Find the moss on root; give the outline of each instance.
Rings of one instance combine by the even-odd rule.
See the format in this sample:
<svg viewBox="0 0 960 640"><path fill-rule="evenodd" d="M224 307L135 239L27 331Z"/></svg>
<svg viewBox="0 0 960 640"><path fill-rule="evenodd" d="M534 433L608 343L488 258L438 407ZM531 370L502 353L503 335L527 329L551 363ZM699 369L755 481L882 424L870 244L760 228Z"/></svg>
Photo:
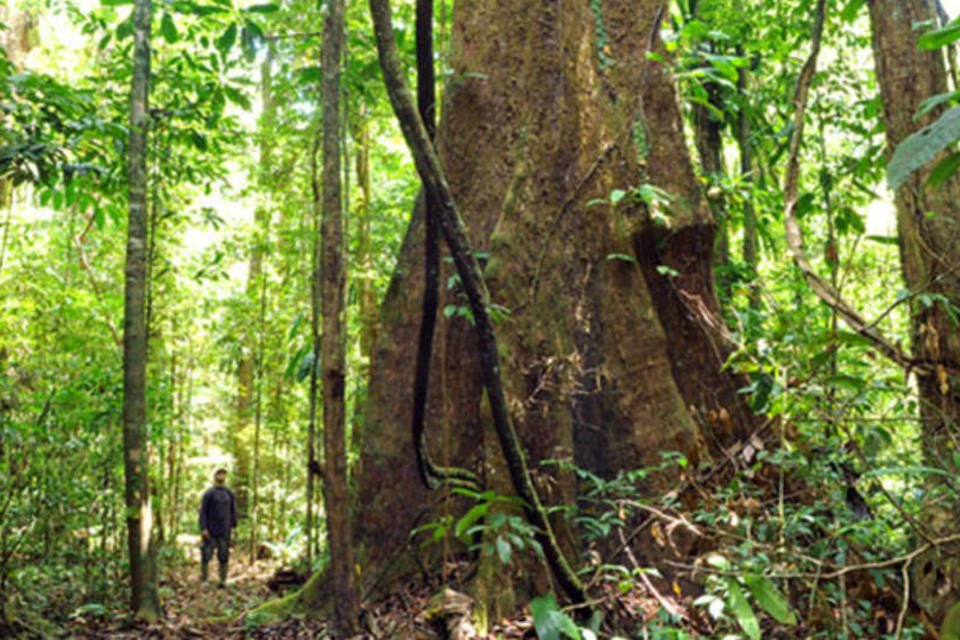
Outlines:
<svg viewBox="0 0 960 640"><path fill-rule="evenodd" d="M330 594L326 586L328 582L324 571L315 572L303 587L285 596L268 601L247 613L244 619L248 626L258 627L283 621L295 616L303 616L311 618L329 618L332 614L332 604Z"/></svg>
<svg viewBox="0 0 960 640"><path fill-rule="evenodd" d="M283 621L299 613L305 613L303 605L302 590L298 590L285 596L268 601L247 613L244 618L245 626L252 627L258 627Z"/></svg>

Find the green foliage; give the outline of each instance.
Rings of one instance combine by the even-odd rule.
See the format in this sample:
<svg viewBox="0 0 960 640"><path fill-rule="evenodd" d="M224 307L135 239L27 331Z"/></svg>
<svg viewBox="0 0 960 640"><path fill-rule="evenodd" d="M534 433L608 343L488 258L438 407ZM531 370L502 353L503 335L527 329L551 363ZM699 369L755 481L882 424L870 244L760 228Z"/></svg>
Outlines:
<svg viewBox="0 0 960 640"><path fill-rule="evenodd" d="M480 493L456 487L452 492L473 499L476 503L459 518L448 516L417 528L412 535L423 533L430 534L425 544L434 544L450 537L455 538L472 551L478 551L487 556L497 558L502 565L510 565L516 558L516 552L531 550L543 561L543 550L537 538L538 530L516 512L521 504L519 498L499 495L492 490Z"/></svg>
<svg viewBox="0 0 960 640"><path fill-rule="evenodd" d="M887 169L889 183L892 189L897 189L916 171L925 165L954 143L960 136L960 107L953 107L945 112L933 123L912 134L897 147ZM940 165L936 170L941 173L948 173L952 170L949 166ZM942 177L937 178L937 182L941 182L946 178Z"/></svg>
<svg viewBox="0 0 960 640"><path fill-rule="evenodd" d="M595 640L597 636L595 630L578 626L574 620L564 611L560 608L553 594L533 598L530 604L534 625L538 636L541 640L561 640L561 638L567 638L571 640Z"/></svg>

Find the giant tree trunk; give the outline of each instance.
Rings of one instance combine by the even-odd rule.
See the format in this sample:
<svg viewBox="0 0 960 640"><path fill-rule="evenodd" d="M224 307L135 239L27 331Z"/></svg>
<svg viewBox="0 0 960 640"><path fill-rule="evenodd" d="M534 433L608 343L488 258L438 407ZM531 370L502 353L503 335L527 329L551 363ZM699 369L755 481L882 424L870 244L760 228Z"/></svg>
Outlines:
<svg viewBox="0 0 960 640"><path fill-rule="evenodd" d="M510 312L497 326L504 385L515 425L535 474L541 477L545 503L574 500L570 482L551 483L539 461L562 458L605 476L659 461L660 451L680 450L696 460L746 432L753 420L736 390L742 382L718 371L728 351L722 340L712 281L713 223L699 193L686 150L674 86L662 65L644 61L648 45L658 46L658 2L604 2L602 16L585 3L564 6L514 1L477 0L457 4L454 18L452 70L438 143L453 194L468 226L473 247L487 254L485 274L494 302ZM357 525L366 587L383 586L383 578L410 568L415 545L407 547L411 528L435 517L435 501L420 482L409 428L415 355L422 290L423 220L416 212L382 311L383 325L372 360L367 421L361 460ZM429 398L427 437L435 462L472 467L485 476L488 485L505 491L505 472L482 392L475 335L466 317L442 317ZM654 228L648 211L635 202L588 207L587 202L650 181L675 195L668 228ZM466 306L456 284L446 294L445 305ZM682 274L670 281L655 268L665 262ZM597 41L598 31L609 37L609 54Z"/></svg>
<svg viewBox="0 0 960 640"><path fill-rule="evenodd" d="M125 276L125 303L123 349L124 388L123 429L126 506L131 585L131 609L137 619L152 621L160 616L155 563L151 541L152 518L148 483L149 445L146 420L146 371L147 343L145 311L147 264L146 147L148 120L147 110L150 67L150 0L136 0L134 26L135 41L131 98L131 123L129 141L129 218Z"/></svg>
<svg viewBox="0 0 960 640"><path fill-rule="evenodd" d="M917 46L918 33L912 26L927 20L936 21L936 5L928 0L871 0L869 4L877 78L882 97L889 156L905 138L937 117L938 111L914 121L914 116L924 99L948 91L946 68L941 51L921 52ZM941 295L953 305L960 305L960 179L956 175L940 187L925 186L934 163L911 177L895 194L902 269L905 281L911 292ZM928 464L956 473L954 453L960 415L960 384L956 374L960 366L960 332L952 323L943 303L937 302L930 306L918 303L912 305L911 326L914 357L924 362L928 372L917 373L924 452ZM945 572L949 584L960 585L960 563L951 560L932 571L924 569L925 561L914 563L929 580L929 585L921 581L916 590L916 598L935 618L960 595L959 589L941 589ZM942 534L955 532L956 518L954 509L940 507L933 510L928 520L935 531Z"/></svg>

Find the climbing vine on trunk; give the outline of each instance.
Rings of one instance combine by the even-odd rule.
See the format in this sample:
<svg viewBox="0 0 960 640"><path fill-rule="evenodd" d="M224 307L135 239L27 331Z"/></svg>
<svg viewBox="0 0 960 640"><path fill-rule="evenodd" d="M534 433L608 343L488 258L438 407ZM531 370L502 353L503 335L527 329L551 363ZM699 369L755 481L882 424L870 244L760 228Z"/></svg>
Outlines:
<svg viewBox="0 0 960 640"><path fill-rule="evenodd" d="M579 605L587 601L584 587L561 550L531 477L513 425L510 419L500 376L499 357L494 329L488 309L490 298L477 260L467 239L465 227L458 211L438 157L404 79L393 35L390 4L384 0L370 0L369 4L374 23L380 61L389 97L425 188L427 196L437 203L439 222L464 289L473 319L480 357L482 381L487 395L494 424L514 488L522 499L527 517L539 530L537 536L551 570L568 598Z"/></svg>

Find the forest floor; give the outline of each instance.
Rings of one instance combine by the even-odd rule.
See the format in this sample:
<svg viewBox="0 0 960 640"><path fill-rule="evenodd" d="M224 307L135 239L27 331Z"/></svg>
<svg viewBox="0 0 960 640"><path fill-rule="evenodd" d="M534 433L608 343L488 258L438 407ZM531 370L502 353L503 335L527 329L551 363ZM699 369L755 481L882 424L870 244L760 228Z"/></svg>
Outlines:
<svg viewBox="0 0 960 640"><path fill-rule="evenodd" d="M255 638L324 638L324 624L294 618L282 624L253 628L244 621L248 612L277 595L269 590L268 583L275 569L273 563L231 563L230 579L224 588L218 588L216 581L216 560L210 566L211 581L200 583L198 563L182 563L165 570L160 583L160 591L164 612L163 621L152 625L134 625L127 621L122 602L116 611L109 611L101 615L86 615L74 616L61 637L75 639L99 640L208 638L212 639Z"/></svg>
<svg viewBox="0 0 960 640"><path fill-rule="evenodd" d="M218 588L216 560L210 563L210 582L201 583L199 562L181 558L168 562L162 572L159 588L164 614L160 622L150 625L130 623L125 601L118 599L108 607L80 608L72 613L48 611L45 617L52 626L40 631L26 627L20 638L65 638L81 640L141 640L209 639L213 640L262 639L292 640L329 638L327 622L296 616L274 623L257 624L256 615L248 615L262 604L283 594L276 592L279 563L270 560L253 563L231 561L229 580L224 588ZM449 588L410 583L402 585L399 590L382 599L362 604L362 631L351 640L394 638L408 640L433 640L446 637L461 640L516 640L535 637L528 606L506 618L492 623L487 633L478 633L471 623L472 599ZM636 593L625 596L606 584L602 598L595 602L605 610L605 618L635 624L643 619L649 620L661 606L657 599ZM59 626L51 618L61 619Z"/></svg>
<svg viewBox="0 0 960 640"><path fill-rule="evenodd" d="M277 565L262 561L254 565L231 563L230 577L225 588L218 588L215 578L204 584L200 584L198 563L180 563L165 569L160 584L164 613L163 620L153 625L133 624L128 620L124 602L120 602L106 611L82 615L72 614L70 621L58 636L62 638L92 640L254 639L327 639L327 623L295 616L282 622L257 626L248 614L266 601L279 596L268 587ZM441 599L424 588L411 587L377 602L364 604L364 629L354 640L393 638L428 640L442 637L439 626L446 626L452 637L483 640L488 638L517 639L530 636L532 620L522 613L493 627L490 634L478 635L469 627L460 623L464 596L448 590ZM428 623L429 610L442 610L440 619ZM216 575L216 561L210 567L211 577Z"/></svg>

